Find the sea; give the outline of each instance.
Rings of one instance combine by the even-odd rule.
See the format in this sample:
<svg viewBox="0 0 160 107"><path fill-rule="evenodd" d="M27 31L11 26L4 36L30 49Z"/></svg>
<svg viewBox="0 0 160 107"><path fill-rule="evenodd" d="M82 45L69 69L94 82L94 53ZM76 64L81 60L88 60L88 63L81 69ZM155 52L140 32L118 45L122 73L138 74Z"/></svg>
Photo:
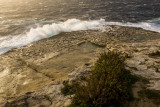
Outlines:
<svg viewBox="0 0 160 107"><path fill-rule="evenodd" d="M160 0L0 0L0 55L1 55L12 49L21 47L27 45L45 38L49 38L62 32L69 32L81 30L86 30L93 29L98 27L99 28L105 25L117 25L122 26L137 27L157 32L160 32Z"/></svg>

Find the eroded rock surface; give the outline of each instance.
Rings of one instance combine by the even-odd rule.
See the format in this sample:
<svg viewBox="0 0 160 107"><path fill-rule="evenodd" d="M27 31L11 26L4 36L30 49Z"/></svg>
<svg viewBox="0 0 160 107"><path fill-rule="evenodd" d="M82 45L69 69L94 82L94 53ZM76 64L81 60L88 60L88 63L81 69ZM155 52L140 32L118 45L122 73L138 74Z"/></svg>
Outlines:
<svg viewBox="0 0 160 107"><path fill-rule="evenodd" d="M1 80L0 89L0 102L1 106L18 105L33 107L43 106L48 107L58 107L67 106L71 101L72 96L63 96L60 91L63 86L62 83L65 79L66 80L74 81L82 75L88 75L100 53L111 50L120 51L120 52L129 54L131 57L126 60L127 69L131 70L132 73L149 79L151 84L148 84L148 88L158 90L160 90L160 72L154 72L160 69L160 57L150 57L148 54L160 49L160 33L148 31L143 30L139 28L135 28L114 26L107 26L103 31L99 30L79 31L76 32L62 33L53 37L36 42L31 44L27 46L12 50L0 56L0 82Z"/></svg>

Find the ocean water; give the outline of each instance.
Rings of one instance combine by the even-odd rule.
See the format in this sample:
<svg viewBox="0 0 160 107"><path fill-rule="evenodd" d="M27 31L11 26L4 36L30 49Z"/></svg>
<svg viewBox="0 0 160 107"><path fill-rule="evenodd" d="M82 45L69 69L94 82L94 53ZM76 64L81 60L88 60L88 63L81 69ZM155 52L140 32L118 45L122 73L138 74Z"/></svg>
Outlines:
<svg viewBox="0 0 160 107"><path fill-rule="evenodd" d="M61 32L68 32L82 30L86 30L91 29L105 25L117 25L124 26L139 27L144 29L153 31L160 32L160 0L103 0L0 0L0 55L12 49L27 45L33 42L46 38L59 34Z"/></svg>

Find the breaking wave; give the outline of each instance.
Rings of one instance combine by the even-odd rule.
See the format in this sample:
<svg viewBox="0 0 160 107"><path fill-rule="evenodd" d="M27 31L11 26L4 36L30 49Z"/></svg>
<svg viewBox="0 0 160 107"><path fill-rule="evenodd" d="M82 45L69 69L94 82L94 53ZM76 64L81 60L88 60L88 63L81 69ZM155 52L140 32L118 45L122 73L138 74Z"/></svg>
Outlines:
<svg viewBox="0 0 160 107"><path fill-rule="evenodd" d="M34 28L30 29L30 31L25 34L23 34L15 36L10 36L2 38L0 38L0 55L14 48L16 48L24 46L36 41L53 36L58 34L62 32L69 32L81 30L87 30L92 29L98 27L100 27L104 25L117 25L122 26L137 27L142 28L146 30L152 30L150 31L160 32L160 25L155 23L150 22L134 23L130 23L112 22L107 22L103 19L99 20L96 20L84 21L76 19L70 19L64 22L48 24L41 27Z"/></svg>

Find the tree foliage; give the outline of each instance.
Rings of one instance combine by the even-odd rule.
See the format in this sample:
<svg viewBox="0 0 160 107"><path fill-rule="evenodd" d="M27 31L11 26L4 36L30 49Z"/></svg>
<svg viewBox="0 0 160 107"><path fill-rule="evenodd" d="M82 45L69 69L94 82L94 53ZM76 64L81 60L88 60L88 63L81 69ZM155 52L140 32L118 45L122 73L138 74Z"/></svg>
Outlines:
<svg viewBox="0 0 160 107"><path fill-rule="evenodd" d="M131 75L130 71L126 70L125 67L124 60L125 62L125 57L123 57L120 53L116 52L109 52L107 53L103 53L97 61L94 67L93 66L92 75L84 82L82 82L80 81L75 84L74 90L75 95L70 106L71 107L118 107L123 106L123 104L127 101L132 98L132 85L136 80L136 78L132 75Z"/></svg>

